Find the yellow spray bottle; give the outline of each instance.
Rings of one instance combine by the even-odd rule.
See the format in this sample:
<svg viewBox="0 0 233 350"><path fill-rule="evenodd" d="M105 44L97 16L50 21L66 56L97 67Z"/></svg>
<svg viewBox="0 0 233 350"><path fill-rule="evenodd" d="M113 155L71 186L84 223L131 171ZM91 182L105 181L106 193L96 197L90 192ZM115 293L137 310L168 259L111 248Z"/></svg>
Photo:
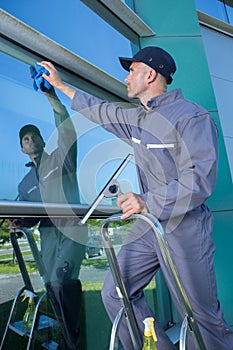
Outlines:
<svg viewBox="0 0 233 350"><path fill-rule="evenodd" d="M25 290L24 292L24 296L22 300L23 301L28 298L29 298L27 308L23 317L23 326L24 326L26 330L30 330L31 328L35 312L35 303L34 299L36 296L34 293L28 290Z"/></svg>
<svg viewBox="0 0 233 350"><path fill-rule="evenodd" d="M151 318L146 318L143 322L145 326L144 333L144 337L143 346L142 350L158 350L155 344L157 341L157 339L154 328L154 318L150 317Z"/></svg>

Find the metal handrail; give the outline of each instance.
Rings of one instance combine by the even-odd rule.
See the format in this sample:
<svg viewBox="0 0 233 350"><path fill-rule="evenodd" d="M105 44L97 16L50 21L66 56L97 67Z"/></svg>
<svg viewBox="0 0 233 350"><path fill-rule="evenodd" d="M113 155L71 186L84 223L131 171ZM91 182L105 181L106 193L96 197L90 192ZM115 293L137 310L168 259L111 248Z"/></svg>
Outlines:
<svg viewBox="0 0 233 350"><path fill-rule="evenodd" d="M162 227L158 220L152 214L136 214L129 217L127 220L141 219L147 223L153 230L156 238L168 273L183 311L184 315L184 320L181 327L180 344L180 350L185 350L187 332L188 328L192 335L200 350L206 350L201 334L193 313L192 308L186 293L170 252L169 246ZM128 298L120 272L120 270L111 243L107 228L108 224L113 221L122 221L121 215L116 215L106 219L102 224L101 229L102 236L106 247L106 254L108 258L112 274L117 287L120 287L120 292L127 301ZM134 329L135 318L128 314L128 318L127 323L131 334ZM138 337L138 331L136 330L132 340ZM124 300L121 300L124 308ZM138 350L138 347L134 348Z"/></svg>

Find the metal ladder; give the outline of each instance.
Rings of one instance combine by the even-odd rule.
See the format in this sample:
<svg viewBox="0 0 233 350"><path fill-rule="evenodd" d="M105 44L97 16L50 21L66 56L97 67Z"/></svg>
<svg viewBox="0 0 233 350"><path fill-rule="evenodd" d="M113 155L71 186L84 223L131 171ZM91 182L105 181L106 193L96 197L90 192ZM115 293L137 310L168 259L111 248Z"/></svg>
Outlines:
<svg viewBox="0 0 233 350"><path fill-rule="evenodd" d="M30 330L26 330L23 326L22 320L18 320L18 305L21 301L24 291L28 290L36 294L33 288L32 283L27 270L23 256L18 243L18 234L24 234L26 237L38 269L40 275L45 284L48 280L47 275L38 249L31 230L26 228L22 228L10 232L10 238L18 263L24 284L24 286L17 292L12 305L10 313L1 342L0 350L3 350L8 333L11 330L20 336L24 336L28 337L28 340L26 349L30 350L34 349L35 342L36 338L35 333L39 334L43 332L43 337L41 336L42 341L41 342L43 347L52 350L57 350L58 344L52 340L46 339L45 332L54 325L58 325L58 321L46 315L40 314L40 307L47 294L45 291L39 298L36 296L35 311L34 316Z"/></svg>
<svg viewBox="0 0 233 350"><path fill-rule="evenodd" d="M185 315L180 329L179 350L186 350L186 342L188 331L191 333L197 345L200 350L207 350L205 346L197 324L195 320L191 306L182 284L180 277L176 268L162 227L156 218L150 214L136 214L127 219L128 220L140 219L144 221L152 228L156 238L169 275L174 287L184 314ZM101 233L103 240L106 254L121 303L122 306L113 322L109 350L113 350L117 349L116 340L120 323L123 317L125 317L134 348L136 350L140 350L141 338L136 323L134 313L127 294L115 253L108 231L108 223L115 221L122 221L121 215L115 215L104 220L101 227Z"/></svg>

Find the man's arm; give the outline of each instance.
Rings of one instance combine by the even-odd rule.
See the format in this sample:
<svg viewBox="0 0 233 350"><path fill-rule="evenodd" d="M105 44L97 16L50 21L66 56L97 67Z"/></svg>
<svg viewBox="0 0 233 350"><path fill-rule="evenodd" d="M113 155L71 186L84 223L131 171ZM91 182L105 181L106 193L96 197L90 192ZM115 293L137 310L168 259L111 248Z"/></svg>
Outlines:
<svg viewBox="0 0 233 350"><path fill-rule="evenodd" d="M59 99L56 93L54 88L52 88L48 91L43 93L46 96L54 111L55 112L60 114L64 113L64 107L60 100Z"/></svg>
<svg viewBox="0 0 233 350"><path fill-rule="evenodd" d="M60 155L63 165L67 170L67 171L76 172L77 154L77 137L75 129L73 123L67 110L65 106L61 102L56 93L54 87L48 91L44 93L53 109L55 122L58 132L58 147L56 152Z"/></svg>
<svg viewBox="0 0 233 350"><path fill-rule="evenodd" d="M131 129L130 124L132 121L132 109L121 108L120 106L114 104L96 97L96 96L77 90L65 84L61 79L57 71L54 66L49 62L43 61L38 64L44 67L49 73L49 75L43 74L43 78L44 78L53 86L58 89L65 94L72 100L72 104L71 108L76 111L80 113L91 121L100 125L108 131L114 134L125 142L131 144Z"/></svg>
<svg viewBox="0 0 233 350"><path fill-rule="evenodd" d="M143 198L139 195L132 193L127 193L118 197L117 205L122 209L123 213L122 218L125 219L131 215L137 213L148 212L147 207L145 202ZM49 73L49 75L43 74L43 78L45 78L51 85L59 90L66 95L72 100L73 100L75 93L76 95L76 90L70 87L63 82L60 77L57 71L52 63L44 61L37 64L45 68ZM115 124L111 124L109 120L108 125L113 125L113 129ZM82 105L81 99L79 99L79 104ZM86 106L85 101L84 101L83 105ZM114 133L114 130L108 130L110 131ZM79 108L82 110L82 106ZM110 113L111 115L114 113ZM124 132L122 135L124 136Z"/></svg>
<svg viewBox="0 0 233 350"><path fill-rule="evenodd" d="M130 215L138 213L144 213L148 211L146 204L144 200L141 196L134 193L128 193L119 196L117 204L122 209L123 213L122 218L125 219L129 217ZM45 78L51 85L59 90L69 97L72 101L77 90L70 87L63 82L62 81L57 71L54 66L49 62L43 61L38 64L45 68L50 74L50 75L43 74L43 78ZM111 132L115 132L112 129Z"/></svg>
<svg viewBox="0 0 233 350"><path fill-rule="evenodd" d="M54 87L47 92L44 92L44 94L47 98L53 109L56 127L58 127L65 121L67 122L62 126L64 127L69 124L70 124L69 127L70 130L74 129L73 126L72 122L67 120L68 118L69 120L70 116L66 108L61 102L56 93Z"/></svg>

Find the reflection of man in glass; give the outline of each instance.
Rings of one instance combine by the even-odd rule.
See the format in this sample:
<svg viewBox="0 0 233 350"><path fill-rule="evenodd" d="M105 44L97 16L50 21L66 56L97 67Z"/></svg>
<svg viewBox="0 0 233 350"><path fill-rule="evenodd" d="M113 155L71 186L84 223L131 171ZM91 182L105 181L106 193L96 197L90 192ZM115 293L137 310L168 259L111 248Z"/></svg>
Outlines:
<svg viewBox="0 0 233 350"><path fill-rule="evenodd" d="M22 127L19 133L21 147L23 152L29 156L30 161L26 166L30 167L30 170L25 176L19 185L19 200L26 201L65 203L79 203L79 197L76 174L77 152L76 133L74 127L67 111L58 98L53 88L45 93L53 108L56 126L58 133L58 146L51 154L47 154L44 150L45 143L38 128L34 125L29 124ZM41 242L41 249L43 261L50 281L46 283L46 287L56 312L62 323L66 345L65 349L78 349L78 317L80 309L81 299L81 284L78 278L82 260L84 256L85 246L83 245L85 241L86 227L82 227L78 226L79 219L75 217L71 218L41 219L39 227ZM39 221L35 219L22 222L20 226L31 226ZM17 226L17 222L13 220L10 225L12 229Z"/></svg>

